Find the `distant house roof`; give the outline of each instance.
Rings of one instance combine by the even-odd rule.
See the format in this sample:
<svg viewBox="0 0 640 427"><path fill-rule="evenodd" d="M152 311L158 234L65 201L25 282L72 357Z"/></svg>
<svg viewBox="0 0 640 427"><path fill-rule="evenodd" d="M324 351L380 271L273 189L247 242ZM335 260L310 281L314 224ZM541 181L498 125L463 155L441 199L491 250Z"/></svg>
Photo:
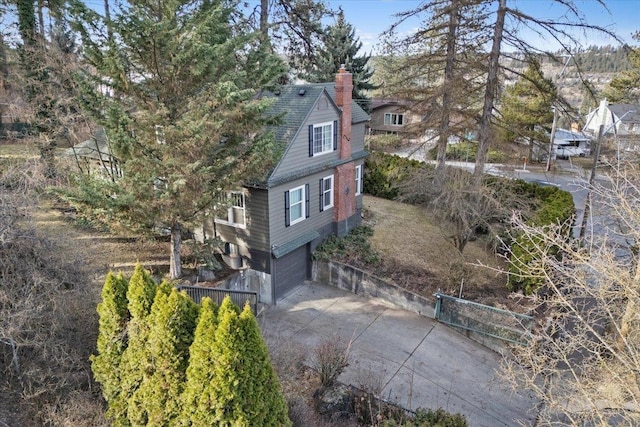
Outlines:
<svg viewBox="0 0 640 427"><path fill-rule="evenodd" d="M371 100L371 111L385 106L400 106L407 107L410 105L409 101L390 98L375 98Z"/></svg>
<svg viewBox="0 0 640 427"><path fill-rule="evenodd" d="M588 142L592 141L590 137L580 132L574 132L569 130L561 129L557 129L554 138L555 141L567 141L578 142L583 141Z"/></svg>
<svg viewBox="0 0 640 427"><path fill-rule="evenodd" d="M610 111L616 115L616 117L624 123L640 123L640 105L636 104L610 104L608 107Z"/></svg>
<svg viewBox="0 0 640 427"><path fill-rule="evenodd" d="M64 154L70 156L74 156L96 160L110 161L112 157L109 145L108 146L105 130L100 127L91 138L75 145L72 147L65 150Z"/></svg>
<svg viewBox="0 0 640 427"><path fill-rule="evenodd" d="M602 108L605 108L604 113L604 123L606 133L611 133L622 130L620 124L626 124L623 128L630 124L640 124L640 105L636 104L613 104L607 105L604 100L600 106L589 113L586 118L584 129L592 133L597 134L602 118Z"/></svg>

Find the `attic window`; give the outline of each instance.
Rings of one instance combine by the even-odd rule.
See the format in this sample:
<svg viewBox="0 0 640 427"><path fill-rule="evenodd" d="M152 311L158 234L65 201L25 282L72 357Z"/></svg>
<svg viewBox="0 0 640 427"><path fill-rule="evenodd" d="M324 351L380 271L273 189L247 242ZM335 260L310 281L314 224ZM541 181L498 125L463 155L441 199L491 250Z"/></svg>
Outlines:
<svg viewBox="0 0 640 427"><path fill-rule="evenodd" d="M306 93L306 89L300 89L298 93L299 96L304 96Z"/></svg>

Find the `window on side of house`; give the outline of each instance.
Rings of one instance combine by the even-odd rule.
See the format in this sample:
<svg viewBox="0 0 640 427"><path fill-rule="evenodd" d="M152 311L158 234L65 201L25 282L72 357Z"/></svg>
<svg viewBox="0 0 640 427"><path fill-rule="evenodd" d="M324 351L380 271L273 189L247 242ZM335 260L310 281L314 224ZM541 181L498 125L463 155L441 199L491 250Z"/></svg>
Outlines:
<svg viewBox="0 0 640 427"><path fill-rule="evenodd" d="M363 191L363 165L357 165L355 168L355 195L361 195Z"/></svg>
<svg viewBox="0 0 640 427"><path fill-rule="evenodd" d="M309 217L309 185L307 184L285 191L285 226L288 227L304 220L304 219Z"/></svg>
<svg viewBox="0 0 640 427"><path fill-rule="evenodd" d="M311 157L331 152L337 150L337 121L309 125L309 156Z"/></svg>
<svg viewBox="0 0 640 427"><path fill-rule="evenodd" d="M217 214L221 216L215 218L216 222L242 228L246 228L245 194L241 192L231 192L226 195L227 199L223 202L228 205L227 211Z"/></svg>
<svg viewBox="0 0 640 427"><path fill-rule="evenodd" d="M333 207L333 187L334 179L333 175L319 180L319 209L321 212L332 207Z"/></svg>
<svg viewBox="0 0 640 427"><path fill-rule="evenodd" d="M404 124L404 114L390 113L385 113L384 120L384 124L387 125L391 125L400 126Z"/></svg>

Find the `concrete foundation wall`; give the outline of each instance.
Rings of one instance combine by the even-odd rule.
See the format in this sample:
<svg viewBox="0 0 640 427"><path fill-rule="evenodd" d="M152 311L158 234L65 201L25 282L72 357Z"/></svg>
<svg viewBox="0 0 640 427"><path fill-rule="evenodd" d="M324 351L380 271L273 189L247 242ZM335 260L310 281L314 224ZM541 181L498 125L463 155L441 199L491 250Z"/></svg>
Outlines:
<svg viewBox="0 0 640 427"><path fill-rule="evenodd" d="M272 304L271 279L270 274L265 273L255 270L248 269L239 271L235 274L227 278L216 287L223 289L237 290L258 292L258 302L264 304Z"/></svg>
<svg viewBox="0 0 640 427"><path fill-rule="evenodd" d="M429 299L406 290L382 279L350 266L334 262L327 262L314 260L312 270L312 280L333 286L346 291L359 295L370 297L380 298L399 307L434 319L435 298Z"/></svg>

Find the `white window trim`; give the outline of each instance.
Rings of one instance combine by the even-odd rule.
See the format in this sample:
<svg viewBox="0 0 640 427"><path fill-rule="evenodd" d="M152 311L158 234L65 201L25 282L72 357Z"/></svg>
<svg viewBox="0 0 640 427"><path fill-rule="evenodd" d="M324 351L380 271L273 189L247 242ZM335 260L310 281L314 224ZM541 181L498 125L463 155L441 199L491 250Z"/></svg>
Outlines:
<svg viewBox="0 0 640 427"><path fill-rule="evenodd" d="M385 113L384 120L384 124L387 126L404 126L404 113ZM393 123L393 117L396 116L396 121L397 123L399 117L402 117L402 124ZM386 121L387 116L389 116L389 123L387 123L387 119Z"/></svg>
<svg viewBox="0 0 640 427"><path fill-rule="evenodd" d="M213 219L217 223L223 224L238 228L245 229L246 227L246 198L244 192L240 191L233 191L227 193L227 199L231 199L233 195L241 195L242 199L242 215L243 223L236 223L228 219L234 218L234 209L239 211L239 207L235 206L231 203L230 203L227 209L227 219L219 218L217 217Z"/></svg>
<svg viewBox="0 0 640 427"><path fill-rule="evenodd" d="M306 219L306 215L305 206L306 202L305 185L302 185L289 190L289 213L288 211L289 219L289 224L290 226L300 222ZM292 208L293 204L292 203L292 199L291 197L292 193L299 190L301 191L301 196L300 201L295 204L301 204L301 214L300 218L293 220L291 216Z"/></svg>
<svg viewBox="0 0 640 427"><path fill-rule="evenodd" d="M363 176L362 172L363 170L363 165L357 165L355 168L355 181L356 189L355 194L356 196L361 195L362 182Z"/></svg>
<svg viewBox="0 0 640 427"><path fill-rule="evenodd" d="M333 139L334 135L334 128L333 130L334 122L330 121L316 124L313 124L313 157L322 155L327 154L333 152L334 143ZM330 127L329 133L330 139L330 147L328 150L324 150L324 141L322 145L323 150L318 152L315 151L316 144L315 143L315 132L316 128L322 128L326 126Z"/></svg>
<svg viewBox="0 0 640 427"><path fill-rule="evenodd" d="M330 176L324 177L323 180L323 190L321 196L322 198L323 210L331 209L334 205L334 177L335 176L331 175ZM327 205L325 205L325 195L326 193L330 193L330 203ZM325 184L326 180L331 182L330 188L329 190L325 190Z"/></svg>

